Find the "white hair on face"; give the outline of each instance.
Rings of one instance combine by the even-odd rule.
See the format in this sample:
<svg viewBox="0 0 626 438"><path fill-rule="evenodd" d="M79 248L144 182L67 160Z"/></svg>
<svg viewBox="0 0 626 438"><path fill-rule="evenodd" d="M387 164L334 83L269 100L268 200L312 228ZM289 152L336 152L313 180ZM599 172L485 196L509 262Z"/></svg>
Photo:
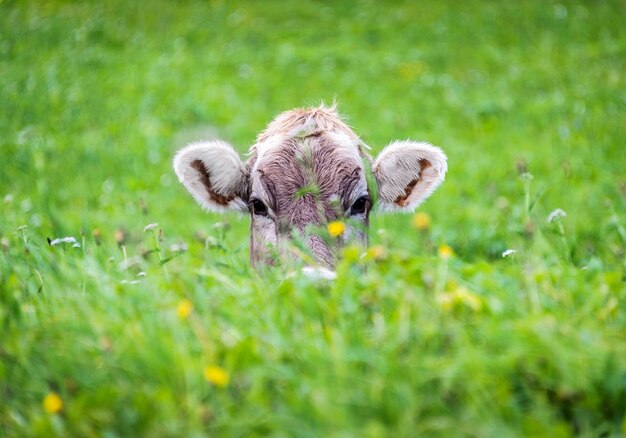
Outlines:
<svg viewBox="0 0 626 438"><path fill-rule="evenodd" d="M323 132L341 132L354 137L358 138L350 128L343 121L337 112L335 103L331 107L327 107L322 103L318 108L299 108L284 112L275 117L268 125L264 131L257 136L257 144L251 147L250 153L258 152L257 148L273 137L279 137L285 139L301 137L301 138Z"/></svg>
<svg viewBox="0 0 626 438"><path fill-rule="evenodd" d="M342 132L328 132L327 134L334 142L337 148L337 149L341 149L342 153L344 153L352 158L357 162L361 162L360 145L366 146L356 137L350 136Z"/></svg>
<svg viewBox="0 0 626 438"><path fill-rule="evenodd" d="M200 205L210 211L221 212L232 210L247 211L247 205L239 195L244 192L247 177L246 169L237 152L227 143L223 141L192 142L174 156L173 167L178 178ZM202 172L197 167L200 163L205 172Z"/></svg>
<svg viewBox="0 0 626 438"><path fill-rule="evenodd" d="M292 138L304 138L308 136L313 135L319 128L317 123L315 119L311 118L307 118L301 125L297 125L289 131L288 136Z"/></svg>
<svg viewBox="0 0 626 438"><path fill-rule="evenodd" d="M378 183L379 194L381 201L379 209L381 212L390 211L412 211L435 191L438 186L443 182L447 169L447 158L441 149L428 143L407 141L395 141L384 148L374 162L373 171Z"/></svg>
<svg viewBox="0 0 626 438"><path fill-rule="evenodd" d="M267 153L284 147L284 142L292 138L305 138L313 134L317 131L317 123L313 120L309 119L304 123L296 126L292 128L288 135L277 133L253 145L249 151L250 155L256 154L256 159L251 173L254 174L263 158ZM370 148L354 135L349 135L341 131L325 131L325 135L333 139L338 149L360 162L361 159L361 147L368 149Z"/></svg>
<svg viewBox="0 0 626 438"><path fill-rule="evenodd" d="M288 138L282 135L275 135L261 142L256 143L250 148L249 152L250 156L256 153L256 163L257 165L263 156L270 151L277 149L283 146L283 142Z"/></svg>

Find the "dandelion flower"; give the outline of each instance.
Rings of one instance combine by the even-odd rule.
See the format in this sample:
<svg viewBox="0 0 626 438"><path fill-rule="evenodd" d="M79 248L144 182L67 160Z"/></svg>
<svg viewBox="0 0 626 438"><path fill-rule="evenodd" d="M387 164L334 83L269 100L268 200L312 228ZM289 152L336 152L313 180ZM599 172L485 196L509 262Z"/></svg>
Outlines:
<svg viewBox="0 0 626 438"><path fill-rule="evenodd" d="M449 245L443 244L439 246L438 250L438 254L440 258L444 259L448 259L454 256L454 251Z"/></svg>
<svg viewBox="0 0 626 438"><path fill-rule="evenodd" d="M218 387L225 387L229 382L229 375L227 371L220 367L214 366L209 366L204 369L204 378L209 382Z"/></svg>
<svg viewBox="0 0 626 438"><path fill-rule="evenodd" d="M47 395L43 400L43 405L44 409L47 413L54 414L60 412L63 408L63 401L57 393L52 392Z"/></svg>
<svg viewBox="0 0 626 438"><path fill-rule="evenodd" d="M178 318L182 319L183 320L188 318L192 312L193 310L193 305L191 301L187 299L183 299L178 305L176 311Z"/></svg>
<svg viewBox="0 0 626 438"><path fill-rule="evenodd" d="M466 307L473 311L477 312L481 310L483 305L481 298L477 295L464 287L460 287L451 292L440 294L437 298L438 303L444 311L450 311L458 307Z"/></svg>
<svg viewBox="0 0 626 438"><path fill-rule="evenodd" d="M384 259L387 255L385 248L379 245L376 245L369 248L366 253L366 257L367 257L373 260L380 260Z"/></svg>
<svg viewBox="0 0 626 438"><path fill-rule="evenodd" d="M441 307L444 311L450 311L452 308L454 304L453 295L449 293L445 293L437 296L437 301Z"/></svg>
<svg viewBox="0 0 626 438"><path fill-rule="evenodd" d="M481 310L482 305L481 299L475 294L463 287L458 289L455 293L457 300L472 310L477 311Z"/></svg>
<svg viewBox="0 0 626 438"><path fill-rule="evenodd" d="M422 212L419 212L414 215L412 219L412 223L413 227L420 231L425 231L430 228L431 220L430 216L426 213Z"/></svg>
<svg viewBox="0 0 626 438"><path fill-rule="evenodd" d="M343 222L339 221L333 221L328 224L327 228L330 235L334 238L335 238L341 235L345 232L345 225Z"/></svg>

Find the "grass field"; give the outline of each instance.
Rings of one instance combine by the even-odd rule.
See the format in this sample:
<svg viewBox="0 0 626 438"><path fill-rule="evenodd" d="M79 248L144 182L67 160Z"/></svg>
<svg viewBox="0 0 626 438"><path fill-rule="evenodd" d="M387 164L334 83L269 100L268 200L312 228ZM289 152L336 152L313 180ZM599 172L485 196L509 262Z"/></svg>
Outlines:
<svg viewBox="0 0 626 438"><path fill-rule="evenodd" d="M626 6L623 1L311 2L60 2L0 0L0 436L296 436L300 437L459 436L626 436ZM414 138L440 145L450 158L447 180L416 216L375 216L370 231L372 249L363 254L349 247L333 281L317 280L287 269L256 273L248 267L248 217L204 214L178 182L171 168L172 153L187 141L218 135L246 151L258 133L278 111L336 101L348 121L376 153L392 139ZM70 236L77 241L50 246L46 240Z"/></svg>

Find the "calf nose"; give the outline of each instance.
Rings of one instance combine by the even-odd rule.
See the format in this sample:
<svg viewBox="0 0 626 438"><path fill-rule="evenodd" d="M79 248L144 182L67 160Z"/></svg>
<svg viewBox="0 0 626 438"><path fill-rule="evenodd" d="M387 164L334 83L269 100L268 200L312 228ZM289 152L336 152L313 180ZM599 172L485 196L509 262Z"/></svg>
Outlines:
<svg viewBox="0 0 626 438"><path fill-rule="evenodd" d="M323 204L316 198L310 195L305 195L296 202L293 206L293 212L291 216L291 228L299 233L305 238L306 245L310 249L313 256L321 263L331 268L334 267L336 256L334 249L330 247L319 235L313 234L309 234L306 230L309 225L319 226L328 220Z"/></svg>
<svg viewBox="0 0 626 438"><path fill-rule="evenodd" d="M327 266L327 267L334 268L336 256L335 251L333 251L323 239L319 236L315 235L311 235L306 238L306 242L314 257L320 262Z"/></svg>

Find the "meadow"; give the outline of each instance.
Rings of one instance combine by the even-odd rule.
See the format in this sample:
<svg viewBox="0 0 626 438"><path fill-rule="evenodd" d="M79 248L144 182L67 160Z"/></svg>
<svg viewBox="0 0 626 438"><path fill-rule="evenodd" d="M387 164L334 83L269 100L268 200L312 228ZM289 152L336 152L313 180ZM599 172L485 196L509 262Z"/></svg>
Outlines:
<svg viewBox="0 0 626 438"><path fill-rule="evenodd" d="M0 436L295 436L299 437L468 436L625 436L626 428L626 8L622 0L381 2L71 1L3 0L0 5ZM446 182L414 215L373 215L369 249L347 248L334 280L311 278L292 265L256 272L248 266L248 216L205 214L177 181L170 164L174 152L188 141L217 136L233 143L243 154L275 114L294 107L315 105L333 102L375 154L391 140L410 138L441 145L450 160Z"/></svg>

